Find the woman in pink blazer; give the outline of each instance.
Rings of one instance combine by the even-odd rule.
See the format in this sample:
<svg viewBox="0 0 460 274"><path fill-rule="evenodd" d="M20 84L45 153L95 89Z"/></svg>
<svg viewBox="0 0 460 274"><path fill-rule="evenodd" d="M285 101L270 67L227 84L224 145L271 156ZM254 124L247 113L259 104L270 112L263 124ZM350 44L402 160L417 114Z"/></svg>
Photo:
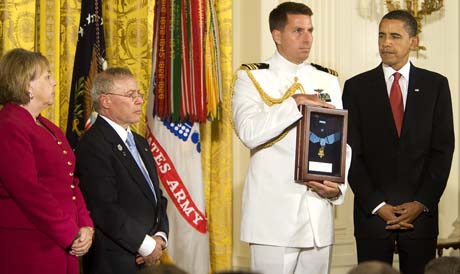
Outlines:
<svg viewBox="0 0 460 274"><path fill-rule="evenodd" d="M84 255L91 246L93 235L93 224L78 185L78 180L74 176L75 157L62 131L51 122L40 115L41 111L54 103L54 90L56 83L50 74L49 62L42 54L20 49L13 49L5 54L0 60L0 104L4 106L0 112L0 268L2 273L15 274L23 273L32 274L78 274L78 256Z"/></svg>

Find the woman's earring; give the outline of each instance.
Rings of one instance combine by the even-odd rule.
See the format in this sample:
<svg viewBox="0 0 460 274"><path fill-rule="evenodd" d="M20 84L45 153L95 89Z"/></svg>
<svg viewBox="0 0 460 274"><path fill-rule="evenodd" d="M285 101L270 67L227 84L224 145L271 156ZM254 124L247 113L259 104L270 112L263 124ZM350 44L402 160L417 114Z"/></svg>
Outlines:
<svg viewBox="0 0 460 274"><path fill-rule="evenodd" d="M33 92L29 92L30 101L31 100L34 98L34 97L32 93Z"/></svg>

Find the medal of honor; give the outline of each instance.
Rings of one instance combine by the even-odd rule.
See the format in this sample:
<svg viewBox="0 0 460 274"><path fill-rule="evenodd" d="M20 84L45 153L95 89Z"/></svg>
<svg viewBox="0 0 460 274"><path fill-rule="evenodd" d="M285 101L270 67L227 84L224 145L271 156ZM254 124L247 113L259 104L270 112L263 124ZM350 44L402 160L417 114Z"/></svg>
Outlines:
<svg viewBox="0 0 460 274"><path fill-rule="evenodd" d="M324 147L325 146L321 146L318 151L318 154L317 155L321 158L323 158L325 156Z"/></svg>
<svg viewBox="0 0 460 274"><path fill-rule="evenodd" d="M297 126L295 166L295 180L300 183L304 183L312 180L320 182L327 180L331 180L335 182L341 183L345 182L346 156L346 147L348 120L348 112L345 110L332 109L310 106L301 105L299 109L302 115ZM318 94L318 100L311 95L316 101L321 100L327 101L332 97L328 94L327 89L323 90L319 87L315 87L311 89L310 94Z"/></svg>
<svg viewBox="0 0 460 274"><path fill-rule="evenodd" d="M333 144L338 141L340 140L341 133L339 132L334 133L322 138L312 132L310 132L310 136L309 138L310 142L314 143L319 143L320 147L317 154L320 158L322 158L326 156L325 151L325 146L328 145Z"/></svg>

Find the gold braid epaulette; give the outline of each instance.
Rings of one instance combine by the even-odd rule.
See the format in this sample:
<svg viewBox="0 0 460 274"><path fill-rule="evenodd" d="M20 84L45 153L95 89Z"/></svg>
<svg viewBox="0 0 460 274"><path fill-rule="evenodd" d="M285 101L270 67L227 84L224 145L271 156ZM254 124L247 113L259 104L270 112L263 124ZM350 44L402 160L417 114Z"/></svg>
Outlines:
<svg viewBox="0 0 460 274"><path fill-rule="evenodd" d="M269 106L272 106L276 104L280 104L288 98L295 94L297 90L304 94L306 93L301 83L299 83L297 77L294 78L294 82L285 92L282 97L278 98L274 98L270 96L264 91L259 83L255 78L252 73L250 68L246 65L242 65L239 69L245 71L257 90L264 103ZM285 137L292 128L293 127L288 127L279 135L266 143L262 144L257 148L266 148L270 147ZM237 132L234 126L233 124L235 132ZM233 90L233 84L232 86L232 92Z"/></svg>
<svg viewBox="0 0 460 274"><path fill-rule="evenodd" d="M268 95L262 88L258 82L253 75L250 69L249 69L245 66L241 66L240 69L246 71L247 74L250 79L253 83L255 87L265 104L269 106L282 103L285 100L295 94L296 91L299 90L303 93L305 93L305 91L302 85L298 82L298 78L296 77L294 78L294 82L286 91L281 98L274 98Z"/></svg>

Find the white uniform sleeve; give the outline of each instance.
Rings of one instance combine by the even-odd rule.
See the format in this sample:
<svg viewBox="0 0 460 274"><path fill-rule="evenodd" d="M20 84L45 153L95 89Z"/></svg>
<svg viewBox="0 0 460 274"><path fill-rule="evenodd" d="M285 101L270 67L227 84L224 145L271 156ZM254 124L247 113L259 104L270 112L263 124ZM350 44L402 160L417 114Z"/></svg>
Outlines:
<svg viewBox="0 0 460 274"><path fill-rule="evenodd" d="M255 87L245 71L238 71L238 78L235 83L232 101L233 118L236 131L241 140L247 147L251 149L263 144L279 135L288 127L302 117L293 98L287 98L284 102L271 106L267 106L263 101Z"/></svg>

